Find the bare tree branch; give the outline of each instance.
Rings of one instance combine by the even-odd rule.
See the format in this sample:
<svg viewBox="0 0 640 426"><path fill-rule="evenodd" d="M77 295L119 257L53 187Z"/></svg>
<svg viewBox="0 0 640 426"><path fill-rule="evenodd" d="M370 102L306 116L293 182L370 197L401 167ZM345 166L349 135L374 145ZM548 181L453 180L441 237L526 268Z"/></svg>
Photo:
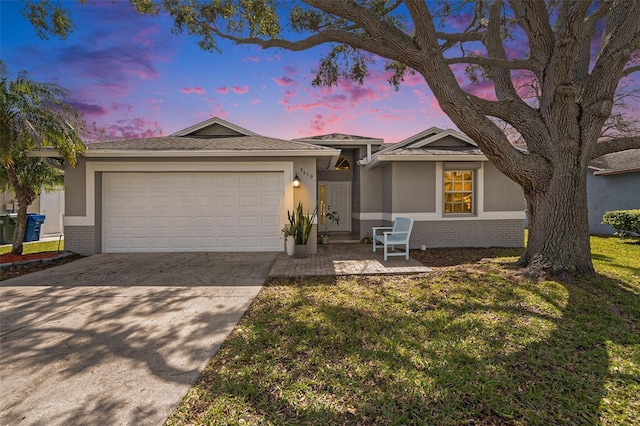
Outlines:
<svg viewBox="0 0 640 426"><path fill-rule="evenodd" d="M597 9L586 18L583 32L578 45L578 52L576 56L576 64L574 70L574 86L582 87L588 76L591 59L591 43L594 35L596 34L598 22L607 15L614 0L602 0Z"/></svg>
<svg viewBox="0 0 640 426"><path fill-rule="evenodd" d="M595 147L591 156L591 159L594 159L604 155L616 152L632 149L640 149L640 136L633 137L628 137L616 138L604 141L598 142Z"/></svg>
<svg viewBox="0 0 640 426"><path fill-rule="evenodd" d="M555 42L554 32L551 26L548 14L544 2L540 1L520 0L509 0L518 22L527 34L529 47L531 52L530 57L538 63L545 66L552 54ZM543 76L538 74L538 78L542 81Z"/></svg>
<svg viewBox="0 0 640 426"><path fill-rule="evenodd" d="M535 71L539 70L539 66L532 59L520 60L509 60L505 58L470 56L463 57L447 58L444 60L449 64L462 64L466 63L470 64L474 64L487 67L499 67L508 70L516 70L523 69L535 72Z"/></svg>
<svg viewBox="0 0 640 426"><path fill-rule="evenodd" d="M640 71L640 65L635 65L637 66L632 66L623 70L622 76L624 77L629 75L630 74L635 72Z"/></svg>

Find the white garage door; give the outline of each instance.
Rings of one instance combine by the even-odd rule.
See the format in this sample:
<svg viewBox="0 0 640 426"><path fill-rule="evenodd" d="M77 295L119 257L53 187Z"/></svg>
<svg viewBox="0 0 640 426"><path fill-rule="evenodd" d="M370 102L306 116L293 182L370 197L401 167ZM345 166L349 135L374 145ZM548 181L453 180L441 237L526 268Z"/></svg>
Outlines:
<svg viewBox="0 0 640 426"><path fill-rule="evenodd" d="M283 172L236 173L104 173L103 178L103 252L215 251L282 251L281 231L283 206Z"/></svg>

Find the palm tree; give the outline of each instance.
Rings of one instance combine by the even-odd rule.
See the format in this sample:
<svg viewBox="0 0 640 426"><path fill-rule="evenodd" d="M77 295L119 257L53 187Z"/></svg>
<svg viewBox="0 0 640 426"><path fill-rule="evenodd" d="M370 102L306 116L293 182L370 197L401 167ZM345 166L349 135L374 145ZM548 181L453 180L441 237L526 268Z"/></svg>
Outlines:
<svg viewBox="0 0 640 426"><path fill-rule="evenodd" d="M80 136L86 127L79 112L62 100L70 96L70 92L54 84L37 82L29 78L25 71L20 72L14 82L9 80L5 64L0 60L0 161L2 168L0 175L0 187L9 188L14 191L19 206L16 227L13 240L12 254L22 254L27 217L27 208L39 194L43 187L53 186L62 181L61 171L43 163L40 159L29 157L29 151L42 147L54 147L60 158L72 166L76 165L78 153L83 151L85 147Z"/></svg>

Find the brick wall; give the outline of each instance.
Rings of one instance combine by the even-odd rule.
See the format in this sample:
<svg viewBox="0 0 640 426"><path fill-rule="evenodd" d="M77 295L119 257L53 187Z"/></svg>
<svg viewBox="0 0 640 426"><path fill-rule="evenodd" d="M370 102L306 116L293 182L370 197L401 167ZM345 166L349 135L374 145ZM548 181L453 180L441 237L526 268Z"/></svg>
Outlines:
<svg viewBox="0 0 640 426"><path fill-rule="evenodd" d="M515 219L513 220L478 220L434 221L414 222L411 238L411 248L418 248L425 244L427 248L450 247L524 247L524 220Z"/></svg>
<svg viewBox="0 0 640 426"><path fill-rule="evenodd" d="M84 255L92 255L100 252L101 248L97 247L95 226L65 226L64 228L65 250Z"/></svg>

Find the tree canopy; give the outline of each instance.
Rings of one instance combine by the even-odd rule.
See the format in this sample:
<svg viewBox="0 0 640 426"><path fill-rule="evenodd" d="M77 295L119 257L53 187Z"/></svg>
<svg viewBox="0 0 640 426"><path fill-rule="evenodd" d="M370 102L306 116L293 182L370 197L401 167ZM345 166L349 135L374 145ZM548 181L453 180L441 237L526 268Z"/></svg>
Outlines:
<svg viewBox="0 0 640 426"><path fill-rule="evenodd" d="M85 149L80 136L84 130L84 122L77 111L62 100L70 95L66 90L54 84L37 82L29 78L26 72L20 72L15 80L10 80L4 64L0 61L0 163L2 167L0 174L0 187L14 191L19 205L17 224L13 242L12 253L18 254L22 253L22 246L26 224L27 209L39 194L43 187L54 186L62 182L62 173L56 167L43 163L41 159L29 157L29 151L42 147L54 147L62 159L74 167L77 161L77 154Z"/></svg>

